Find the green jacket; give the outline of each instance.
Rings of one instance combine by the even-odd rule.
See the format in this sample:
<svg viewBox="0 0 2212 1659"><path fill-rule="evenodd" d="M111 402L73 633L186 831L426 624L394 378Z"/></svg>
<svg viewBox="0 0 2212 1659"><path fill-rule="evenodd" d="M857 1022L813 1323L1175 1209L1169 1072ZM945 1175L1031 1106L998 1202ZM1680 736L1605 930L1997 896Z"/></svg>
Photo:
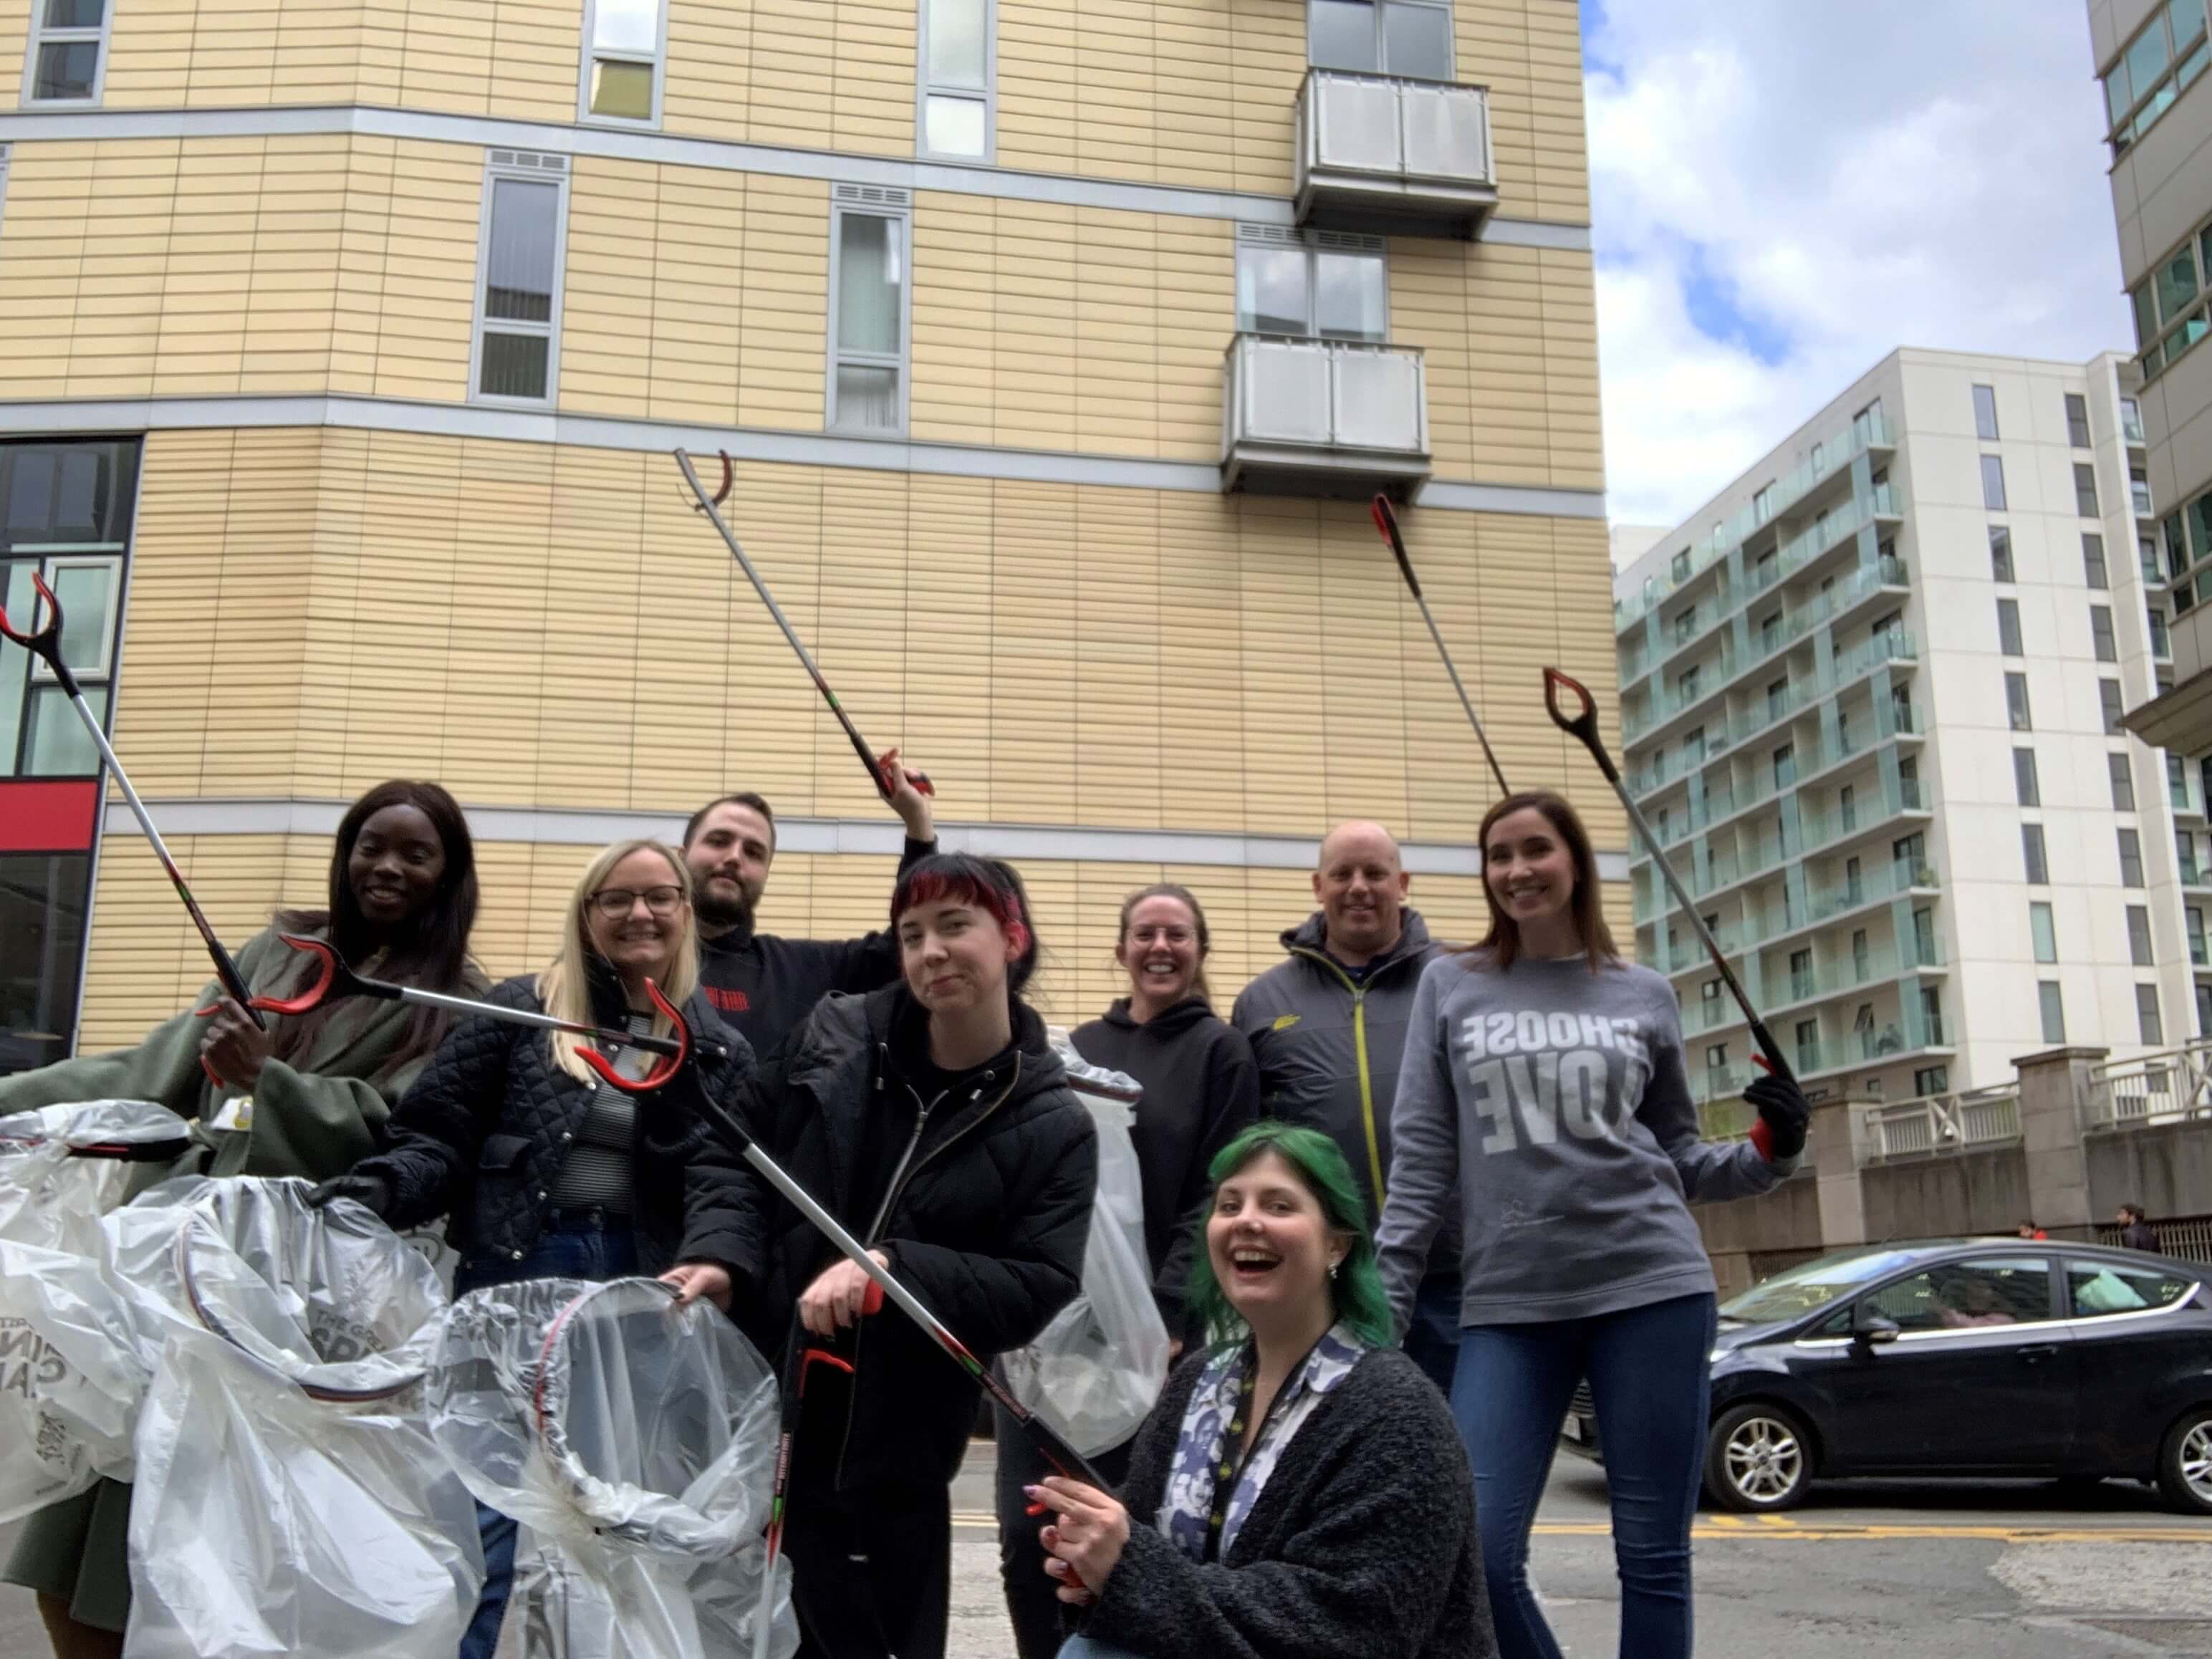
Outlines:
<svg viewBox="0 0 2212 1659"><path fill-rule="evenodd" d="M251 1098L250 1127L240 1130L213 1127L227 1101L241 1091L213 1085L198 1062L205 1023L186 1010L155 1028L135 1047L80 1057L0 1079L0 1114L57 1103L106 1098L158 1101L192 1123L196 1145L177 1164L143 1181L188 1173L328 1178L379 1151L390 1109L428 1060L428 1054L393 1065L413 1010L405 1004L362 998L340 1006L303 1055L266 1062ZM314 959L283 945L271 929L257 935L236 956L241 974L256 995L295 995L313 980ZM221 993L210 981L193 1006L208 1006ZM466 994L480 994L483 981L472 969Z"/></svg>

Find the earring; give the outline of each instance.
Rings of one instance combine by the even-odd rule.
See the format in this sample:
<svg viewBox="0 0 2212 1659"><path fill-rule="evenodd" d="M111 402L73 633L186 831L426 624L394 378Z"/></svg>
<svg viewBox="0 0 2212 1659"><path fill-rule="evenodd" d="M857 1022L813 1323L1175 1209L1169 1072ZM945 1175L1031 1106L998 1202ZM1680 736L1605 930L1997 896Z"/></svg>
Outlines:
<svg viewBox="0 0 2212 1659"><path fill-rule="evenodd" d="M1337 1279L1340 1262L1332 1262L1328 1269L1329 1276L1333 1281Z"/></svg>

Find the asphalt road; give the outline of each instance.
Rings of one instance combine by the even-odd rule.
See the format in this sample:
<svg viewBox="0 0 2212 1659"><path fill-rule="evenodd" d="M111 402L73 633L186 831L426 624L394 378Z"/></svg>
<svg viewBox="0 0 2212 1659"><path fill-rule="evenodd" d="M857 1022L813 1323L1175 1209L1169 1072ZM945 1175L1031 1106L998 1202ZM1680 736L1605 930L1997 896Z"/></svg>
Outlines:
<svg viewBox="0 0 2212 1659"><path fill-rule="evenodd" d="M1883 1482L1817 1488L1809 1504L1785 1516L1753 1517L1701 1513L1695 1538L1699 1652L1710 1659L1859 1659L1893 1653L1953 1659L2113 1659L2212 1655L2212 1522L2168 1513L2146 1487L2111 1481L2082 1494L2040 1482L1971 1486ZM1590 1659L1614 1653L1619 1615L1601 1472L1563 1455L1540 1510L1533 1555L1534 1573L1565 1653ZM1005 1659L1011 1651L998 1581L995 1523L990 1520L990 1448L977 1444L957 1488L951 1659ZM30 1659L46 1650L27 1593L0 1587L0 1656ZM11 1544L15 1528L0 1528L0 1553Z"/></svg>

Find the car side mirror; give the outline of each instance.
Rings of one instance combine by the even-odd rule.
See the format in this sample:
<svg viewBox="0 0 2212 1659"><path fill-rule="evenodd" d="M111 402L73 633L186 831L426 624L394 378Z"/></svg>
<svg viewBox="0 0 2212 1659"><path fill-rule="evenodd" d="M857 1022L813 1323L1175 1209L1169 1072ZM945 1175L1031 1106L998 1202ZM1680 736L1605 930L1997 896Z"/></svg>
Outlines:
<svg viewBox="0 0 2212 1659"><path fill-rule="evenodd" d="M1882 1316L1868 1304L1862 1304L1855 1310L1852 1322L1853 1341L1862 1346L1882 1345L1895 1342L1901 1330L1897 1322Z"/></svg>

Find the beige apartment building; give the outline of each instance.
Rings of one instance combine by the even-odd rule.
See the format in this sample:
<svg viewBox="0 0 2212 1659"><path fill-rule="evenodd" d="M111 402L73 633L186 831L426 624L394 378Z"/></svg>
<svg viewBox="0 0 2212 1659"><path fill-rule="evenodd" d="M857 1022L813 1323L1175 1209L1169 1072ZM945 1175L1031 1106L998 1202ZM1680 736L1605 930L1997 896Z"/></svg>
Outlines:
<svg viewBox="0 0 2212 1659"><path fill-rule="evenodd" d="M588 849L618 834L666 831L715 792L760 788L784 825L764 927L832 935L881 925L898 831L712 530L690 511L671 450L734 456L730 519L866 733L933 772L945 841L1018 858L1037 897L1054 1014L1088 1017L1115 989L1110 939L1120 896L1164 874L1210 902L1221 995L1276 957L1275 933L1304 914L1314 837L1334 818L1371 814L1407 838L1416 902L1441 934L1465 939L1483 914L1470 836L1491 795L1455 700L1363 504L1378 489L1399 497L1427 590L1515 783L1565 785L1588 802L1627 932L1622 819L1541 712L1538 669L1557 661L1613 699L1577 8L1553 0L0 0L0 578L12 617L42 569L70 605L72 657L219 929L242 941L278 902L315 900L343 804L387 775L439 778L471 811L485 883L477 952L495 975L537 965ZM198 944L54 689L12 647L0 661L0 1066L127 1040L204 979Z"/></svg>

